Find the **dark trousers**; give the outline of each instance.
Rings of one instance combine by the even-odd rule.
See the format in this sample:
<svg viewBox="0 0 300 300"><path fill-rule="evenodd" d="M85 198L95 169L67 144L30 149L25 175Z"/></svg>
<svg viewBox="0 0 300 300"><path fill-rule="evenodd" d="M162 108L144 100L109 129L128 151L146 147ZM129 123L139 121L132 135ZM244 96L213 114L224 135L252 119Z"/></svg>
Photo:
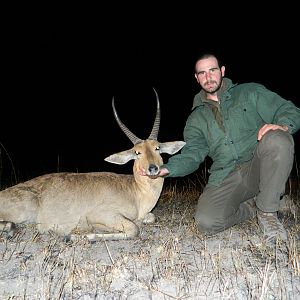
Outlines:
<svg viewBox="0 0 300 300"><path fill-rule="evenodd" d="M266 133L256 147L253 158L250 162L246 163L229 174L220 186L206 186L200 197L196 208L195 221L200 231L203 233L213 234L245 221L253 217L255 209L250 206L246 201L255 197L256 205L260 210L267 212L275 212L279 210L280 198L284 193L286 184L292 168L294 159L294 143L293 138L289 133L279 130L275 130Z"/></svg>

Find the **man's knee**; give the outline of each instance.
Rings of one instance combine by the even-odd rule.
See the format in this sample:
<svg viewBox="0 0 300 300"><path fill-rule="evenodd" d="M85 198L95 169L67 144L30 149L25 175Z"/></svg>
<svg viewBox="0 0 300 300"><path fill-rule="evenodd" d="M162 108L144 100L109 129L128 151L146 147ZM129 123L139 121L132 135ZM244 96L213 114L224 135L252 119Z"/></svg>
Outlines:
<svg viewBox="0 0 300 300"><path fill-rule="evenodd" d="M277 129L279 130L271 130L266 133L260 143L262 147L275 151L277 151L277 153L293 152L294 150L294 141L292 135L287 132Z"/></svg>

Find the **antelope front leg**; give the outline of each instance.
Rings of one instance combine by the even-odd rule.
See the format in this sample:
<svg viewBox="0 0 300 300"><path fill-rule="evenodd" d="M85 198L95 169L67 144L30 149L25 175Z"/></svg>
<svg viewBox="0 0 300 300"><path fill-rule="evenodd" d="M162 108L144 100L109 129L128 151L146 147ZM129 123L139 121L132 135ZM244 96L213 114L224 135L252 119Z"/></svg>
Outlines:
<svg viewBox="0 0 300 300"><path fill-rule="evenodd" d="M106 220L105 224L93 223L91 225L95 231L96 229L102 230L105 229L106 232L94 233L89 233L83 234L88 240L92 241L101 240L101 239L106 240L114 240L131 239L139 236L139 227L132 221L128 219L122 215L112 216ZM71 240L76 240L78 237L78 235L70 235L69 238Z"/></svg>

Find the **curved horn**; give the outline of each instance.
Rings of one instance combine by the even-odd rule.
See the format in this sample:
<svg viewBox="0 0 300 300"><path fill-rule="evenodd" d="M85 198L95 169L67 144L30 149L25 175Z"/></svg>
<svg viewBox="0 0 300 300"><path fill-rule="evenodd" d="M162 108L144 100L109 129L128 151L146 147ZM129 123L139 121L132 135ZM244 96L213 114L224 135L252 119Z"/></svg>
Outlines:
<svg viewBox="0 0 300 300"><path fill-rule="evenodd" d="M158 132L159 132L160 122L160 107L159 98L157 93L155 89L153 88L154 91L156 96L157 104L157 110L155 119L153 127L151 132L148 138L149 139L157 140Z"/></svg>
<svg viewBox="0 0 300 300"><path fill-rule="evenodd" d="M131 141L134 145L142 141L141 139L140 139L129 130L123 123L119 118L115 108L114 102L114 98L113 96L112 102L112 106L114 115L116 120L118 124L121 129L125 134Z"/></svg>

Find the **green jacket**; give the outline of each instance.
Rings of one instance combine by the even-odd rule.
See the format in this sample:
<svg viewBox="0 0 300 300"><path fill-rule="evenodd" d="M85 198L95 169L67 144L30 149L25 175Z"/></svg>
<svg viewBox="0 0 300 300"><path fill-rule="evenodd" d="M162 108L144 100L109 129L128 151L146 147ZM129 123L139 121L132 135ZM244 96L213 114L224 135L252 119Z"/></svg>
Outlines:
<svg viewBox="0 0 300 300"><path fill-rule="evenodd" d="M206 99L203 89L194 98L193 109L186 122L184 130L184 139L186 144L180 153L169 158L168 163L164 165L170 172L167 177L178 177L185 176L197 170L206 157L209 156L213 162L209 172L210 174L208 184L216 186L222 183L226 176L238 166L252 159L254 149L258 143L257 138L259 129L265 124L269 123L288 126L290 134L295 133L300 127L300 109L295 106L292 102L284 99L277 94L256 83L233 84L230 79L224 78L223 88L219 90L218 95L220 102L218 109L219 113L217 118L214 100L213 102Z"/></svg>

